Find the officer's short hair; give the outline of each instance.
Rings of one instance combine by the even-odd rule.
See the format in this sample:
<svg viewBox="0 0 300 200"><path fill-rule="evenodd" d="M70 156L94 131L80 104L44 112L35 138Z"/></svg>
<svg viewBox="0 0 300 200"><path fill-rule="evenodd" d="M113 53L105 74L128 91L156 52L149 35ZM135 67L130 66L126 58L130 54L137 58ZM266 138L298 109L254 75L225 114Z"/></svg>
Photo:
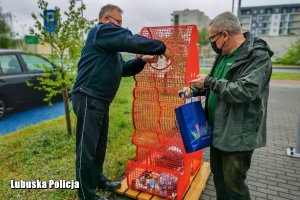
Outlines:
<svg viewBox="0 0 300 200"><path fill-rule="evenodd" d="M233 13L229 12L224 12L215 17L210 23L209 26L213 26L217 31L217 32L226 31L230 34L234 35L238 34L242 32L239 20L238 19Z"/></svg>
<svg viewBox="0 0 300 200"><path fill-rule="evenodd" d="M106 4L108 5L103 6L100 11L99 14L99 19L101 19L106 15L113 10L117 10L121 13L123 13L123 12L118 6L110 4Z"/></svg>

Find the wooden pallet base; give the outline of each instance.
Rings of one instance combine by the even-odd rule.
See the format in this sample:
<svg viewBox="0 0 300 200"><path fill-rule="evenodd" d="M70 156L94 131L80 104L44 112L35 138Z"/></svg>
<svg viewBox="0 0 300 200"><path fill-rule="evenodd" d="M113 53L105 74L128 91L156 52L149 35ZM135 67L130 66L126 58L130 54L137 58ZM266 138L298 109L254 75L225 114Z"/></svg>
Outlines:
<svg viewBox="0 0 300 200"><path fill-rule="evenodd" d="M205 187L207 181L209 177L211 171L209 162L203 162L199 170L195 174L195 175L191 177L191 182L184 196L183 200L198 200L200 197ZM128 189L126 177L122 182L122 184L121 188L116 191L118 193L122 195L124 195L134 199L145 200L161 200L165 199L154 195L143 192L137 191L130 188L129 187Z"/></svg>

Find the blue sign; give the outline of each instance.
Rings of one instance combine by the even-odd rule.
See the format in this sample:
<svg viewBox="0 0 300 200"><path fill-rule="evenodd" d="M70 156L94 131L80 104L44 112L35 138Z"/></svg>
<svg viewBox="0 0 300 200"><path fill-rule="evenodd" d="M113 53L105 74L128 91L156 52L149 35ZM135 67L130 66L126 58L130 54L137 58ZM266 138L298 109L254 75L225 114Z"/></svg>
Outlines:
<svg viewBox="0 0 300 200"><path fill-rule="evenodd" d="M44 27L47 32L51 32L55 31L57 23L57 17L55 15L56 10L44 10Z"/></svg>

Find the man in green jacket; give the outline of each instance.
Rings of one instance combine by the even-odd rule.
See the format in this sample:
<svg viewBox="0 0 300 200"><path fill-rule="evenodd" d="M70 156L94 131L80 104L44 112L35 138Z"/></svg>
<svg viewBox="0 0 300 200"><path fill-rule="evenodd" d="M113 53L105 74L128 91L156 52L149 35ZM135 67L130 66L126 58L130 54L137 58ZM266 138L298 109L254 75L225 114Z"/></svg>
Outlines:
<svg viewBox="0 0 300 200"><path fill-rule="evenodd" d="M218 200L245 199L250 199L249 190L245 182L246 174L250 167L252 154L255 148L266 146L266 127L267 107L269 92L269 83L272 71L271 57L273 53L268 46L266 42L259 38L252 35L248 32L242 34L240 24L236 16L229 12L225 12L214 18L210 23L209 28L210 40L213 50L218 54L212 69L209 75L200 74L197 79L191 81L191 85L194 90L194 95L206 96L206 104L205 109L207 117L213 128L213 143L210 149L210 159L212 172Z"/></svg>

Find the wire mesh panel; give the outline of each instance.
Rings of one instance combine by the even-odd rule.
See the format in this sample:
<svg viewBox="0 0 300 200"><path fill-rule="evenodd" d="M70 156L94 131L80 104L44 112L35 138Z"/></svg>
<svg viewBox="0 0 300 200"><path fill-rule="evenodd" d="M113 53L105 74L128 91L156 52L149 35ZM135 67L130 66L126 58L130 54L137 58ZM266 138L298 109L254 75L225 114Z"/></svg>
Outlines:
<svg viewBox="0 0 300 200"><path fill-rule="evenodd" d="M186 188L189 184L189 177L185 177L185 174L174 170L170 170L167 168L163 168L158 166L152 165L146 165L138 162L128 161L126 168L127 180L127 184L132 188L136 190L142 191L163 197L167 199L177 200L182 199Z"/></svg>
<svg viewBox="0 0 300 200"><path fill-rule="evenodd" d="M190 174L193 174L200 166L202 158L202 151L190 154L186 153L183 145L175 115L175 108L185 103L178 96L178 92L192 80L199 72L199 66L198 53L196 43L198 39L198 32L196 26L192 25L186 25L182 26L144 27L141 31L141 35L163 41L172 54L170 65L166 68L161 70L157 70L146 64L143 70L138 74L134 78L136 82L134 90L133 115L133 120L135 129L132 141L137 147L136 154L136 162L128 161L126 172L128 186L133 188L170 199L181 199L190 182Z"/></svg>

